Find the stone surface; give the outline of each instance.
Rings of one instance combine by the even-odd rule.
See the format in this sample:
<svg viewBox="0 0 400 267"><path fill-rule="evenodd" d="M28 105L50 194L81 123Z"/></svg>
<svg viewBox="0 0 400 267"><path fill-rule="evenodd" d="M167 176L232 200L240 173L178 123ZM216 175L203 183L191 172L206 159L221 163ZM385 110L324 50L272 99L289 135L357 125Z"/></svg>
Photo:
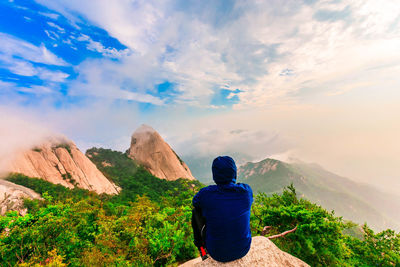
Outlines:
<svg viewBox="0 0 400 267"><path fill-rule="evenodd" d="M74 188L75 186L97 192L97 193L118 194L119 188L105 177L97 168L76 146L72 141L62 138L53 138L40 145L29 150L18 154L9 167L9 172L20 173L30 177L37 177L56 184L60 184L69 188Z"/></svg>
<svg viewBox="0 0 400 267"><path fill-rule="evenodd" d="M24 198L35 199L41 199L40 195L28 188L0 179L0 215L4 215L6 212L11 210L18 211L19 214L23 216L26 214L27 210L24 206L23 202Z"/></svg>
<svg viewBox="0 0 400 267"><path fill-rule="evenodd" d="M133 134L131 140L131 145L127 155L146 168L151 173L155 176L162 179L171 180L182 178L193 180L195 179L192 175L189 168L177 155L172 149L152 127L145 125L141 125Z"/></svg>
<svg viewBox="0 0 400 267"><path fill-rule="evenodd" d="M230 262L224 263L216 261L210 257L203 262L200 257L198 257L179 266L183 267L200 267L223 266L235 267L254 266L286 267L305 267L310 265L297 258L281 250L272 242L267 238L263 236L257 236L252 238L252 242L250 250L247 255L240 259Z"/></svg>

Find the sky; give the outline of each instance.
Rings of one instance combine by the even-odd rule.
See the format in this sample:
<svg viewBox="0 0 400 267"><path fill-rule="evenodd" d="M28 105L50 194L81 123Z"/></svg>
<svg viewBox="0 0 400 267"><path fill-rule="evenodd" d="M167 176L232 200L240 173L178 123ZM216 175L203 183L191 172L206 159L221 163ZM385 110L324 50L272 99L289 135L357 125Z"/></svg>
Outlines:
<svg viewBox="0 0 400 267"><path fill-rule="evenodd" d="M400 6L397 0L365 0L211 1L58 0L10 1L0 1L0 119L1 157L6 158L16 147L32 143L49 133L61 133L74 140L82 151L94 145L124 151L129 147L130 135L142 122L153 126L180 155L202 155L238 152L249 155L255 160L271 157L286 160L294 158L319 164L335 173L400 194L400 37Z"/></svg>

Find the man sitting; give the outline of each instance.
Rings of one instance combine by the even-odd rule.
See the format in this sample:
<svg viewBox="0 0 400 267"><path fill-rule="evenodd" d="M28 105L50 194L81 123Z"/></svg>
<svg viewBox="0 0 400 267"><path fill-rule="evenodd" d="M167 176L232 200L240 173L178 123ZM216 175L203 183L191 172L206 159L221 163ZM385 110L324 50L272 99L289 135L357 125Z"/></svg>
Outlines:
<svg viewBox="0 0 400 267"><path fill-rule="evenodd" d="M193 198L193 206L195 207L192 214L192 224L194 235L195 244L199 249L204 260L204 246L212 258L221 262L229 262L240 258L246 255L250 248L251 243L250 218L250 211L253 200L253 195L251 187L248 184L236 183L237 169L234 160L230 157L225 156L214 159L212 166L213 179L216 184L201 189Z"/></svg>

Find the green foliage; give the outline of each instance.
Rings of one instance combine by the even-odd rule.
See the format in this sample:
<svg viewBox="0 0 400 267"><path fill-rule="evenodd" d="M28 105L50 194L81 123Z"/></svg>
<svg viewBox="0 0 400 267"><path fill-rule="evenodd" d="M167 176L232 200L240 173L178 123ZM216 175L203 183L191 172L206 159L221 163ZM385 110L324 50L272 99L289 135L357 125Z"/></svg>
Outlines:
<svg viewBox="0 0 400 267"><path fill-rule="evenodd" d="M160 266L177 262L183 262L196 256L196 250L193 244L190 219L191 215L191 200L200 187L200 183L181 179L177 181L159 180L143 168L138 166L124 154L110 150L92 149L88 154L108 178L123 188L118 196L100 195L81 189L70 189L41 180L18 174L11 175L8 180L30 188L42 195L43 200L24 200L29 212L25 217L19 217L14 211L0 218L0 265L9 264L21 264L25 266L47 263L53 259L67 263L71 266L142 266L155 265ZM110 163L102 166L104 161ZM56 248L56 256L53 255Z"/></svg>
<svg viewBox="0 0 400 267"><path fill-rule="evenodd" d="M11 264L37 264L45 262L52 257L51 253L55 248L63 262L75 266L106 266L115 264L124 266L163 265L187 260L196 256L196 250L193 244L190 222L191 208L186 206L175 207L167 206L163 207L145 197L140 197L128 207L124 207L125 211L123 215L113 214L108 214L104 208L104 201L93 196L77 202L68 200L54 204L54 199L48 194L44 192L43 197L46 204L34 213L29 213L25 216L19 216L14 212L10 212L5 216L0 218L0 265Z"/></svg>
<svg viewBox="0 0 400 267"><path fill-rule="evenodd" d="M356 238L346 237L346 242L351 252L347 259L348 262L355 266L400 266L400 234L389 229L376 234L366 225L363 226L364 236L363 241Z"/></svg>
<svg viewBox="0 0 400 267"><path fill-rule="evenodd" d="M43 150L40 148L36 147L35 146L32 150L36 152L40 152Z"/></svg>
<svg viewBox="0 0 400 267"><path fill-rule="evenodd" d="M89 197L90 195L94 195L96 194L85 189L75 188L71 190L61 185L57 184L58 185L36 178L31 178L21 174L13 174L6 178L11 182L30 188L36 192L42 195L46 192L53 197L58 200L63 201L69 199L75 200L76 201L85 198Z"/></svg>
<svg viewBox="0 0 400 267"><path fill-rule="evenodd" d="M123 153L102 149L93 148L86 153L104 174L123 189L119 196L100 195L81 189L70 189L41 180L15 174L7 178L12 182L29 187L42 195L43 200L24 200L29 214L20 217L15 211L0 217L0 266L157 266L176 265L199 255L193 244L191 224L191 200L202 184L187 180L167 181L156 178L135 163ZM306 200L297 197L295 188L291 185L280 194L269 195L258 194L252 207L251 226L253 235L260 235L265 225L272 226L269 236L297 227L295 232L273 240L278 247L314 266L400 266L400 236L390 229L376 234L366 224L360 231L354 223L346 222L321 207Z"/></svg>
<svg viewBox="0 0 400 267"><path fill-rule="evenodd" d="M333 212L329 212L319 206L304 199L297 199L295 188L291 185L280 195L274 194L270 197L262 193L257 196L252 208L252 216L251 223L253 235L259 235L265 225L272 226L272 231L267 235L273 235L293 228L297 226L297 230L281 238L273 239L274 243L283 250L303 260L312 266L396 266L400 264L400 235L391 230L384 231L376 235L365 225L363 238L359 238L344 234L347 229L354 227L354 223L345 222L339 217L335 217Z"/></svg>
<svg viewBox="0 0 400 267"><path fill-rule="evenodd" d="M67 173L61 175L64 181L65 180L71 180L72 177L70 173L69 172L65 172Z"/></svg>
<svg viewBox="0 0 400 267"><path fill-rule="evenodd" d="M272 226L274 231L272 234L280 233L293 228L297 226L297 231L277 240L275 242L280 248L300 258L314 266L329 266L338 264L340 259L345 252L341 238L344 225L339 218L334 217L333 214L328 212L322 208L304 199L297 199L296 193L294 187L290 186L280 195L274 194L271 198L262 193L257 196L252 214L256 219L253 224L255 234L260 232L260 227L266 225Z"/></svg>
<svg viewBox="0 0 400 267"><path fill-rule="evenodd" d="M126 204L135 200L137 195L146 195L152 200L160 202L162 197L166 196L166 192L171 193L175 191L182 192L187 191L189 187L194 190L198 189L202 185L197 181L191 181L189 184L186 179L181 179L174 181L169 181L157 178L149 173L146 169L141 166L139 166L130 158L126 154L108 149L96 148L92 148L87 150L86 154L104 174L108 178L122 188L122 192L113 198L114 203Z"/></svg>

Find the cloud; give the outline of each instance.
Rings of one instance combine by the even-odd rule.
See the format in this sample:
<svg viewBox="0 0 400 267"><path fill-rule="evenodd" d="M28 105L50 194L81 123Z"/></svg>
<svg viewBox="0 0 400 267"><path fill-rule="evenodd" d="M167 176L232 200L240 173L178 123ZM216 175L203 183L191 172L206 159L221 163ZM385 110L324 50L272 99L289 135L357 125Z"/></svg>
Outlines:
<svg viewBox="0 0 400 267"><path fill-rule="evenodd" d="M47 69L43 68L38 68L38 75L40 78L40 79L51 82L64 82L67 77L69 77L69 74L59 71L51 71Z"/></svg>
<svg viewBox="0 0 400 267"><path fill-rule="evenodd" d="M26 61L13 59L2 56L0 56L1 63L13 73L24 76L33 76L37 75L37 71L34 66L30 63Z"/></svg>
<svg viewBox="0 0 400 267"><path fill-rule="evenodd" d="M61 33L65 33L65 29L54 23L55 22L48 21L47 24L52 27L56 29Z"/></svg>
<svg viewBox="0 0 400 267"><path fill-rule="evenodd" d="M111 62L106 60L100 61L95 59L95 60L86 62L77 68L79 75L76 79L70 83L69 92L69 96L94 96L101 99L114 100L118 100L135 101L145 103L150 103L156 105L162 105L163 101L159 97L146 93L146 90L140 90L144 85L140 83L142 80L134 80L135 76L129 78L126 74L130 69L123 69L123 65L117 62ZM146 67L146 63L143 63L142 68ZM92 63L96 61L96 65Z"/></svg>
<svg viewBox="0 0 400 267"><path fill-rule="evenodd" d="M45 67L45 65L58 66L66 66L67 63L48 50L44 45L37 46L9 35L0 32L0 46L2 46L0 53L0 66L17 75L28 77L38 77L45 83L59 82L64 82L69 75L61 71L55 70L51 70ZM39 91L37 90L26 89L26 87L22 87L18 89L18 87L14 85L15 91L34 92ZM42 92L44 90L38 90Z"/></svg>
<svg viewBox="0 0 400 267"><path fill-rule="evenodd" d="M89 50L94 51L100 53L105 57L116 58L120 58L129 54L130 53L129 49L124 49L118 50L115 48L106 48L102 43L95 41L90 37L88 35L82 34L80 36L76 38L76 40L82 42L86 42L87 44L86 48Z"/></svg>
<svg viewBox="0 0 400 267"><path fill-rule="evenodd" d="M6 56L10 58L15 57L22 58L29 61L51 65L64 66L68 64L62 59L58 57L47 49L44 45L37 46L4 33L0 33L0 44L1 48L0 53L4 56Z"/></svg>
<svg viewBox="0 0 400 267"><path fill-rule="evenodd" d="M10 163L15 155L22 151L29 149L36 145L41 143L46 138L52 134L52 131L42 125L34 117L20 114L17 110L6 109L0 106L0 140L4 140L0 144L0 175L4 175L8 169Z"/></svg>
<svg viewBox="0 0 400 267"><path fill-rule="evenodd" d="M36 95L44 95L54 93L54 91L48 87L42 86L32 86L28 87L19 87L15 88L16 91L21 92L28 93Z"/></svg>
<svg viewBox="0 0 400 267"><path fill-rule="evenodd" d="M191 133L186 132L175 136L171 136L167 138L172 144L176 144L174 149L184 155L195 155L199 157L206 156L223 154L238 153L245 155L247 160L251 159L253 160L262 159L272 154L276 154L286 152L290 147L289 141L272 131L248 129L230 129L226 127L220 127L222 128L206 129L201 130ZM190 146L190 150L186 149Z"/></svg>
<svg viewBox="0 0 400 267"><path fill-rule="evenodd" d="M244 91L237 95L239 100L233 107L238 108L261 107L292 101L294 91L300 91L306 81L317 91L325 91L325 85L339 81L349 74L371 79L364 71L365 67L375 65L377 61L382 62L400 58L395 46L385 50L374 50L386 41L396 42L396 33L388 33L387 30L397 18L398 12L389 9L390 1L377 5L372 1L315 2L310 5L290 0L284 4L273 1L268 2L246 3L234 1L224 4L210 3L206 4L198 3L186 4L182 2L170 2L138 1L133 4L129 1L121 0L110 6L107 1L97 1L96 5L78 0L53 2L39 0L39 2L67 16L72 20L84 23L84 19L102 28L129 48L131 53L121 52L94 41L89 36L80 40L88 42L88 49L101 53L107 57L117 57L122 59L118 79L114 79L116 87L123 87L123 82L130 78L137 81L137 87L141 92L150 91L160 82L167 80L175 84L178 92L175 101L180 104L212 106L211 102L219 93L219 89L226 85ZM106 76L111 63L105 65L98 75ZM84 64L88 69L93 67L89 64ZM355 55L356 60L347 61ZM100 62L92 61L95 65Z"/></svg>
<svg viewBox="0 0 400 267"><path fill-rule="evenodd" d="M57 41L59 39L59 35L52 31L46 30L44 30L44 31L48 37L54 41Z"/></svg>
<svg viewBox="0 0 400 267"><path fill-rule="evenodd" d="M59 14L44 12L38 12L40 15L50 18L54 20L57 20L59 18Z"/></svg>
<svg viewBox="0 0 400 267"><path fill-rule="evenodd" d="M123 56L127 54L129 51L128 49L120 50L118 50L114 48L107 48L103 46L100 42L92 41L94 40L89 40L89 44L87 45L87 49L101 53L103 56L108 57L118 58Z"/></svg>

